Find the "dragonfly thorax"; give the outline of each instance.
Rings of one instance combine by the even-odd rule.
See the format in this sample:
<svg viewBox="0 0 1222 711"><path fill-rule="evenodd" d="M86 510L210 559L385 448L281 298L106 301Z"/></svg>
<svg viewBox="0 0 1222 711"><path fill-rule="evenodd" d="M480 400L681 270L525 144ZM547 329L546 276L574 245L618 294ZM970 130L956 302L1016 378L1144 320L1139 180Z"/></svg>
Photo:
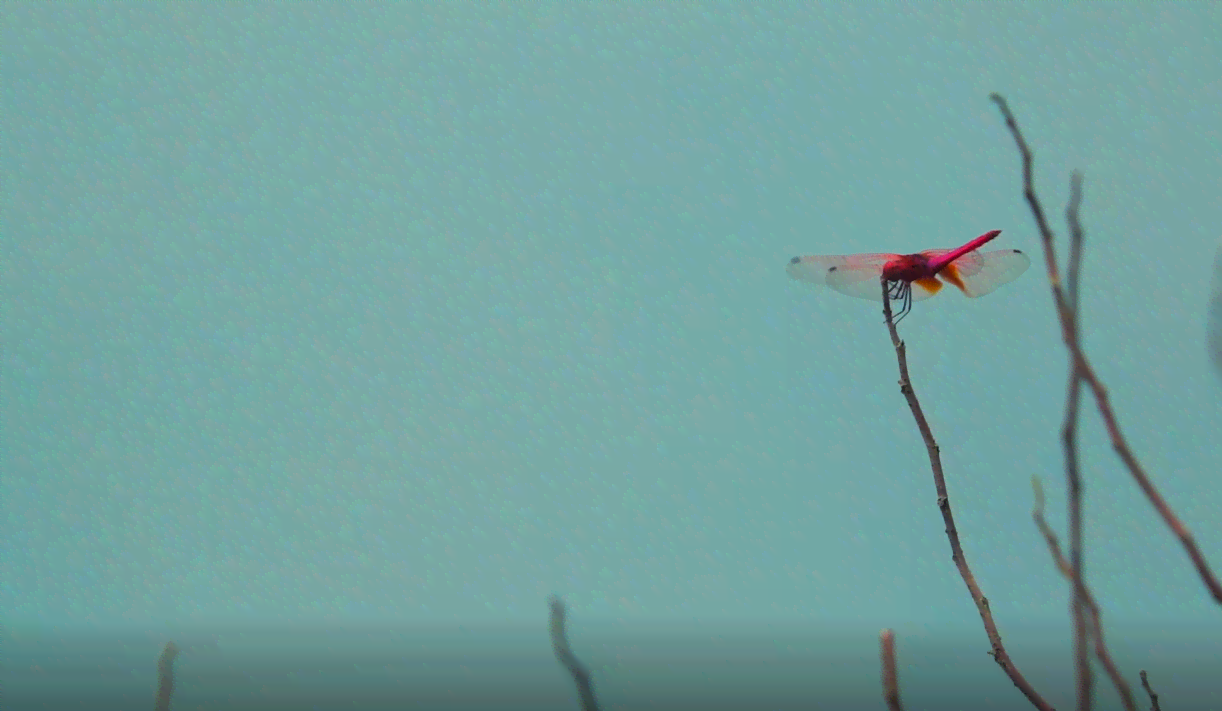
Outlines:
<svg viewBox="0 0 1222 711"><path fill-rule="evenodd" d="M897 281L910 282L933 276L933 272L929 265L930 257L923 254L910 254L897 257L884 265L882 272L883 277L890 281Z"/></svg>

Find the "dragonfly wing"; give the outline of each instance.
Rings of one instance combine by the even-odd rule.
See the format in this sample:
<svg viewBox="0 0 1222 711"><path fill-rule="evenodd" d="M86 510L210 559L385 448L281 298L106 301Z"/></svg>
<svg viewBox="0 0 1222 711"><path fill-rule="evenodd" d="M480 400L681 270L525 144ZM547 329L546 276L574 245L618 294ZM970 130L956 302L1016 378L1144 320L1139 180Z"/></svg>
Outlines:
<svg viewBox="0 0 1222 711"><path fill-rule="evenodd" d="M857 298L882 302L881 276L884 265L900 255L890 253L849 255L810 255L793 258L786 270L792 278L810 283L827 286L843 294ZM930 288L915 281L912 285L912 301L919 301L929 298L938 292L937 288Z"/></svg>
<svg viewBox="0 0 1222 711"><path fill-rule="evenodd" d="M962 282L964 294L970 298L977 298L990 293L1000 287L1015 280L1029 268L1031 263L1030 258L1020 250L1008 249L983 253L971 252L954 261L944 271L953 270Z"/></svg>
<svg viewBox="0 0 1222 711"><path fill-rule="evenodd" d="M838 270L830 272L827 276L827 284L841 293L851 296L882 302L881 267L879 272L871 275L869 279L861 279L856 272L847 270L843 271ZM921 301L929 298L936 294L941 288L941 283L934 279L923 283L916 281L910 283L912 301Z"/></svg>
<svg viewBox="0 0 1222 711"><path fill-rule="evenodd" d="M874 254L840 255L810 255L793 258L787 267L787 272L792 278L809 283L827 286L841 293L858 298L881 301L882 296L880 279L884 265L898 255L878 253Z"/></svg>
<svg viewBox="0 0 1222 711"><path fill-rule="evenodd" d="M961 256L952 263L957 269L960 275L971 275L979 272L983 264L982 254L976 249ZM928 257L934 258L953 251L949 249L932 249L923 251L922 254Z"/></svg>
<svg viewBox="0 0 1222 711"><path fill-rule="evenodd" d="M911 283L912 301L921 301L930 298L939 292L943 285L936 279L927 279L929 280L915 281Z"/></svg>

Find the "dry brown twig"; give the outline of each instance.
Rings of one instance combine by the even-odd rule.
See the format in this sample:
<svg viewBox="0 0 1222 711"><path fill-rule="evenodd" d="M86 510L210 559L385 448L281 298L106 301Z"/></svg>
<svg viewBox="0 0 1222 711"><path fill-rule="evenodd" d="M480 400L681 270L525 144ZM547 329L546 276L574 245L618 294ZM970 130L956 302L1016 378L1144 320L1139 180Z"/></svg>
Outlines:
<svg viewBox="0 0 1222 711"><path fill-rule="evenodd" d="M1148 682L1147 673L1145 670L1141 670L1140 673L1141 682L1149 697L1151 702L1151 711L1161 711L1158 694L1154 692Z"/></svg>
<svg viewBox="0 0 1222 711"><path fill-rule="evenodd" d="M592 688L590 673L572 652L568 642L565 627L566 610L563 602L558 596L552 596L549 601L550 613L550 636L556 658L567 670L573 678L577 688L581 704L582 711L598 711L598 706Z"/></svg>
<svg viewBox="0 0 1222 711"><path fill-rule="evenodd" d="M1209 300L1207 304L1206 331L1206 350L1218 375L1222 377L1222 244L1220 244L1216 252L1213 265Z"/></svg>
<svg viewBox="0 0 1222 711"><path fill-rule="evenodd" d="M1074 653L1078 711L1088 711L1092 708L1093 680L1089 659L1089 638L1084 601L1086 596L1083 570L1082 479L1080 474L1077 444L1077 424L1079 416L1082 373L1077 361L1071 356L1069 367L1069 379L1062 433L1062 441L1065 458L1069 510L1070 560L1070 580L1073 590L1071 608L1074 633ZM1071 179L1071 196L1066 213L1071 232L1067 298L1070 311L1073 316L1071 325L1075 341L1079 336L1080 325L1078 306L1082 247L1084 236L1079 217L1082 179L1080 174L1075 172ZM1040 508L1042 520L1042 500Z"/></svg>
<svg viewBox="0 0 1222 711"><path fill-rule="evenodd" d="M1119 694L1126 711L1137 711L1131 690L1111 657L1105 642L1100 609L1092 594L1083 581L1079 579L1079 589L1081 596L1083 610L1089 614L1089 636L1093 638L1095 655L1104 668ZM1074 579L1074 572L1071 562L1063 555L1056 535L1044 517L1044 494L1038 477L1033 476L1032 481L1035 503L1032 514L1034 522L1046 540L1050 553L1059 572L1072 583Z"/></svg>
<svg viewBox="0 0 1222 711"><path fill-rule="evenodd" d="M885 628L880 635L880 648L882 683L885 701L889 711L902 711L902 706L899 695L898 676L895 655L895 637L893 631Z"/></svg>
<svg viewBox="0 0 1222 711"><path fill-rule="evenodd" d="M990 97L998 107L1016 143L1022 158L1024 196L1036 221L1043 245L1048 276L1062 330L1063 341L1070 352L1077 375L1090 389L1109 435L1112 446L1138 485L1164 521L1180 541L1205 585L1216 602L1222 605L1222 585L1213 572L1190 532L1174 513L1153 484L1123 436L1106 391L1083 351L1079 341L1075 314L1062 283L1053 243L1054 236L1034 189L1032 154L1005 99L995 92Z"/></svg>
<svg viewBox="0 0 1222 711"><path fill-rule="evenodd" d="M155 699L155 711L169 711L170 707L174 684L173 671L173 664L179 652L178 647L171 641L166 644L158 660L158 687Z"/></svg>
<svg viewBox="0 0 1222 711"><path fill-rule="evenodd" d="M936 488L938 506L946 527L946 531L952 550L952 558L971 595L981 618L991 645L991 655L1015 685L1034 706L1042 711L1053 711L1053 707L1039 695L1014 664L1005 648L990 610L988 600L981 590L966 560L952 513L940 457L940 451L911 383L907 365L905 344L900 339L893 319L887 282L884 277L881 281L885 319L893 345L896 351L900 375L900 389L908 404L926 445Z"/></svg>

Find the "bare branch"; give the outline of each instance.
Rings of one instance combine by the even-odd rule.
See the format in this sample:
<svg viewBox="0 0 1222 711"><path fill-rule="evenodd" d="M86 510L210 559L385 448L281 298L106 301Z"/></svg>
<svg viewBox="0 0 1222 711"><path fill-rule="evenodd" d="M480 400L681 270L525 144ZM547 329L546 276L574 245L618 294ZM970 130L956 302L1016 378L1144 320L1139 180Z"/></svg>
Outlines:
<svg viewBox="0 0 1222 711"><path fill-rule="evenodd" d="M1174 532L1215 601L1222 605L1222 587L1189 531L1174 513L1153 484L1123 436L1106 391L1083 352L1078 338L1075 315L1063 288L1055 256L1053 236L1035 192L1032 174L1033 157L1004 98L994 92L990 98L997 104L1022 156L1024 193L1040 232L1045 254L1048 276L1061 325L1063 341L1070 351L1080 378L1089 386L1108 433L1112 446L1146 496L1169 528Z"/></svg>
<svg viewBox="0 0 1222 711"><path fill-rule="evenodd" d="M1079 289L1084 232L1080 219L1080 211L1082 196L1083 175L1076 171L1071 175L1070 198L1066 211L1066 219L1070 229L1070 251L1067 286L1069 304L1075 317L1079 314Z"/></svg>
<svg viewBox="0 0 1222 711"><path fill-rule="evenodd" d="M899 694L897 666L896 667L894 634L892 630L886 629L880 633L880 649L882 676L882 683L885 701L889 711L902 711L902 706Z"/></svg>
<svg viewBox="0 0 1222 711"><path fill-rule="evenodd" d="M1218 374L1222 377L1222 244L1220 244L1215 256L1211 281L1210 296L1207 308L1206 331L1206 344L1207 352Z"/></svg>
<svg viewBox="0 0 1222 711"><path fill-rule="evenodd" d="M552 596L549 601L550 613L550 636L556 658L568 671L573 678L580 698L582 711L598 711L598 706L594 695L589 671L576 657L571 650L566 636L565 621L566 612L564 603L558 596Z"/></svg>
<svg viewBox="0 0 1222 711"><path fill-rule="evenodd" d="M1147 673L1144 669L1140 671L1140 676L1143 688L1146 690L1151 702L1151 711L1161 711L1158 694L1154 692L1148 682Z"/></svg>
<svg viewBox="0 0 1222 711"><path fill-rule="evenodd" d="M1081 371L1076 360L1070 357L1069 381L1062 435L1068 489L1071 581L1073 590L1071 608L1074 633L1074 653L1078 711L1089 711L1092 707L1093 679L1089 661L1089 638L1084 603L1082 489L1077 446L1077 425L1080 409ZM1071 233L1068 278L1068 301L1073 317L1074 339L1078 339L1079 321L1079 283L1083 238L1079 215L1081 199L1081 174L1075 172L1071 180L1071 196L1067 210L1067 218Z"/></svg>
<svg viewBox="0 0 1222 711"><path fill-rule="evenodd" d="M1013 663L1004 646L989 607L988 601L981 590L965 558L952 512L940 458L940 451L912 386L908 370L905 344L900 340L893 320L887 281L884 277L881 281L885 319L897 357L900 375L900 390L905 397L926 445L936 488L938 506L942 516L952 552L952 558L974 601L991 645L990 653L1015 685L1035 707L1044 711L1053 711L1053 707L1038 694Z"/></svg>
<svg viewBox="0 0 1222 711"><path fill-rule="evenodd" d="M155 711L169 711L174 685L173 664L179 652L178 647L171 641L166 644L158 660L158 687L155 699Z"/></svg>
<svg viewBox="0 0 1222 711"><path fill-rule="evenodd" d="M1077 586L1081 595L1082 607L1090 616L1089 634L1094 640L1094 649L1096 657L1104 668L1119 694L1126 711L1136 711L1131 689L1119 671L1106 646L1101 619L1101 613L1093 595L1082 581L1078 580L1081 584ZM1038 477L1033 476L1032 481L1035 503L1032 515L1035 523L1045 539L1054 562L1059 572L1073 585L1074 573L1071 563L1065 557L1060 548L1057 536L1044 518L1044 493Z"/></svg>

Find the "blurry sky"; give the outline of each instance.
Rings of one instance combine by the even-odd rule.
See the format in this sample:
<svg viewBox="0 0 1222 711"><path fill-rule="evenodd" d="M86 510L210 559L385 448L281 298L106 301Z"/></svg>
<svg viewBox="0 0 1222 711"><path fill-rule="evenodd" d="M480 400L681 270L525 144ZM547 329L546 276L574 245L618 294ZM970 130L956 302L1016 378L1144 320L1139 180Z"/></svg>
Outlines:
<svg viewBox="0 0 1222 711"><path fill-rule="evenodd" d="M1018 154L988 94L1007 96L1037 154L1037 185L1060 236L1070 170L1086 173L1083 319L1086 343L1136 454L1222 572L1222 393L1203 346L1211 266L1220 233L1222 12L1216 3L1149 4L725 5L204 4L110 5L6 3L4 29L4 327L0 607L10 621L200 620L261 618L546 619L546 595L558 593L587 618L840 618L880 625L979 624L944 537L924 447L897 385L896 362L877 305L791 282L783 269L792 255L952 248L989 229L1036 259L1024 277L977 302L950 291L918 306L902 325L915 384L941 446L952 503L969 560L1002 626L1065 619L1067 593L1030 518L1033 474L1044 478L1053 524L1065 529L1059 430L1067 371L1032 219L1021 197ZM1092 405L1084 418L1089 577L1110 621L1217 623L1216 609L1183 553L1111 452Z"/></svg>

